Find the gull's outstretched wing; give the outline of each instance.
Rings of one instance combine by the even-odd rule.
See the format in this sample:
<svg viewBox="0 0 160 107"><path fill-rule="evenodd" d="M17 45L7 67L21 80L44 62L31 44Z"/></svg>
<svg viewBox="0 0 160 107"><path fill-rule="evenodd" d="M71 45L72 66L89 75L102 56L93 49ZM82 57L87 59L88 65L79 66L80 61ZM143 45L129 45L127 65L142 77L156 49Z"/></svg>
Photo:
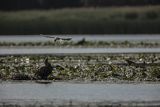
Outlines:
<svg viewBox="0 0 160 107"><path fill-rule="evenodd" d="M57 37L46 35L42 37L51 38L55 38Z"/></svg>
<svg viewBox="0 0 160 107"><path fill-rule="evenodd" d="M73 38L67 37L57 37L48 35L44 35L43 37L50 38L54 38L56 42L58 40L64 40L69 41Z"/></svg>
<svg viewBox="0 0 160 107"><path fill-rule="evenodd" d="M72 39L73 38L60 38L63 40L68 40L68 41Z"/></svg>

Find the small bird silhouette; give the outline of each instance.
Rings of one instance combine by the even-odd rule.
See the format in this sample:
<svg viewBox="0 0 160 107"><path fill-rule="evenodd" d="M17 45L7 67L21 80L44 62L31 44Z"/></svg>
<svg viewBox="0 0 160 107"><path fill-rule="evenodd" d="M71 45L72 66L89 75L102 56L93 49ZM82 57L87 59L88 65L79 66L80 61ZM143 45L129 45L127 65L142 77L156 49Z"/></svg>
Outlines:
<svg viewBox="0 0 160 107"><path fill-rule="evenodd" d="M58 37L46 35L43 37L50 38L54 38L54 40L55 42L59 40L69 41L73 38L67 37Z"/></svg>
<svg viewBox="0 0 160 107"><path fill-rule="evenodd" d="M127 65L135 65L136 63L128 59L124 60L129 64Z"/></svg>
<svg viewBox="0 0 160 107"><path fill-rule="evenodd" d="M48 58L46 58L44 62L45 66L42 66L35 74L35 75L38 79L42 79L46 80L48 76L53 72L51 71L55 68L52 66L51 65L48 61Z"/></svg>
<svg viewBox="0 0 160 107"><path fill-rule="evenodd" d="M146 62L144 60L143 63L140 63L134 62L128 59L124 60L127 62L130 67L130 65L133 66L138 67L145 68L146 64Z"/></svg>

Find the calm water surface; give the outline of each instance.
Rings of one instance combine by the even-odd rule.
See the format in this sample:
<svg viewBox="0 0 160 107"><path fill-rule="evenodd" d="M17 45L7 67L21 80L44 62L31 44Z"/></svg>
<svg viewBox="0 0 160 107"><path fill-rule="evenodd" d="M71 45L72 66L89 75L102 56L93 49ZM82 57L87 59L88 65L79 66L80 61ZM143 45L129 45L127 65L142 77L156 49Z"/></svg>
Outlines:
<svg viewBox="0 0 160 107"><path fill-rule="evenodd" d="M24 54L22 55L29 54L52 54L50 55L54 54L58 55L67 54L81 54L98 53L160 53L160 48L0 48L0 55L15 55Z"/></svg>
<svg viewBox="0 0 160 107"><path fill-rule="evenodd" d="M113 102L126 101L138 101L136 102L145 101L155 101L160 102L160 84L143 84L145 83L137 84L117 84L97 83L80 83L60 82L54 82L50 84L40 84L32 82L26 83L28 82L22 83L8 82L4 82L0 84L0 102L1 102L5 100L31 100L29 99L36 100L64 100L68 101L72 100L86 102L96 102L109 101Z"/></svg>

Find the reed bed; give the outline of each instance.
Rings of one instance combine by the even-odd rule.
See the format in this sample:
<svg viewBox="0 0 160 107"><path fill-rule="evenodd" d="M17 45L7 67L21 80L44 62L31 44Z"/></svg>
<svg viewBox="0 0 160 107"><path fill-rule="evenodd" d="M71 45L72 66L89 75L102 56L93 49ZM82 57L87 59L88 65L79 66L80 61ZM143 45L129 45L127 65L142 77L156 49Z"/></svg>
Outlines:
<svg viewBox="0 0 160 107"><path fill-rule="evenodd" d="M0 34L159 34L160 32L159 27L160 29L160 17L159 13L160 9L160 6L141 6L137 7L120 7L98 8L71 8L52 10L42 10L20 11L12 11L8 12L2 11L0 13Z"/></svg>

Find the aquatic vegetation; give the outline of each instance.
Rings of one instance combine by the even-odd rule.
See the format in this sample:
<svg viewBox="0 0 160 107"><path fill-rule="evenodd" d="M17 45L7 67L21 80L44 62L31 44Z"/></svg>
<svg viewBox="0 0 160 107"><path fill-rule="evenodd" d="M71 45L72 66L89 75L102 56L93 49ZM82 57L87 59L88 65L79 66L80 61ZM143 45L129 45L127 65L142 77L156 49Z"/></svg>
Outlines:
<svg viewBox="0 0 160 107"><path fill-rule="evenodd" d="M49 62L57 69L53 70L52 71L52 72L48 77L47 79L52 80L65 80L96 81L148 81L159 81L160 79L160 54L114 54L116 55L110 54L94 54L90 55L77 55L71 56L73 55L63 56L47 56L48 58ZM39 68L43 65L45 57L47 57L44 55L37 56L31 55L27 55L29 56L1 56L0 59L0 79L7 80L33 80L37 79L35 76L35 74ZM128 64L127 60L125 59L129 59L134 62L136 63L134 64ZM140 66L142 64L145 66Z"/></svg>
<svg viewBox="0 0 160 107"><path fill-rule="evenodd" d="M0 42L0 47L104 47L109 48L107 47L114 48L120 48L118 47L127 48L134 48L132 47L139 48L156 48L160 47L160 42L158 41L150 42L152 41L126 41L128 40L124 41L89 41L84 38L82 40L76 41L65 41L59 42L49 41L39 42L41 41L33 42L16 42L18 43L12 42Z"/></svg>

